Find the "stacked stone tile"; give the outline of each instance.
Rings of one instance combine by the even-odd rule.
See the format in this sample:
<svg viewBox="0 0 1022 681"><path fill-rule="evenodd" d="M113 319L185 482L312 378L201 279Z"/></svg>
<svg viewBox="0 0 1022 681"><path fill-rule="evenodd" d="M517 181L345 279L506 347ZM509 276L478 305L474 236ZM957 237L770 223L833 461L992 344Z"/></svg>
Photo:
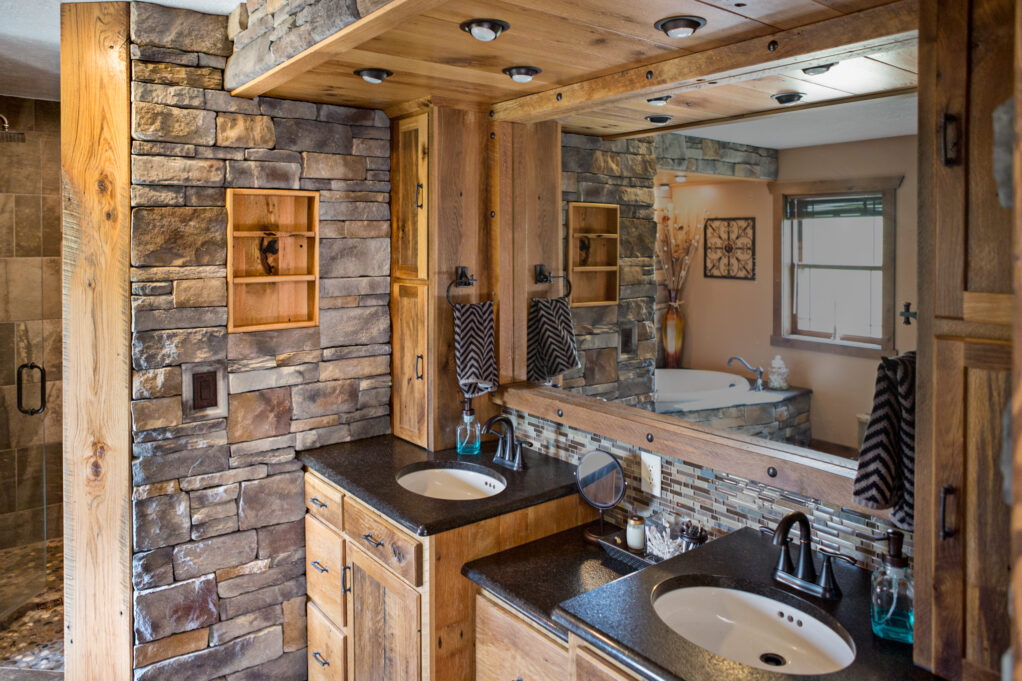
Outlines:
<svg viewBox="0 0 1022 681"><path fill-rule="evenodd" d="M389 256L389 127L382 112L270 99L235 99L222 89L224 64L232 48L226 37L226 18L141 3L132 3L132 264L133 570L136 681L305 679L306 663L303 477L295 451L388 432L390 387ZM321 325L317 328L234 334L226 333L226 187L316 189L321 191ZM182 363L213 362L227 369L229 398L227 418L192 420L182 410Z"/></svg>
<svg viewBox="0 0 1022 681"><path fill-rule="evenodd" d="M234 42L234 55L230 60L225 73L228 89L234 89L317 43L362 17L387 4L391 0L248 0L238 5L229 18L228 35Z"/></svg>
<svg viewBox="0 0 1022 681"><path fill-rule="evenodd" d="M657 168L652 138L606 141L596 137L564 134L562 138L562 197L564 202L574 201L609 203L620 205L620 237L619 246L620 280L619 303L614 305L574 308L573 314L582 367L564 375L563 386L587 394L638 406L648 406L652 401L654 360L656 355L656 336L653 322L656 294L654 267L656 225L654 219L654 178ZM636 345L634 354L621 355L620 330L627 326L636 328Z"/></svg>
<svg viewBox="0 0 1022 681"><path fill-rule="evenodd" d="M655 137L655 153L659 168L681 171L743 178L776 179L778 170L778 151L774 149L688 136L676 133L666 133Z"/></svg>

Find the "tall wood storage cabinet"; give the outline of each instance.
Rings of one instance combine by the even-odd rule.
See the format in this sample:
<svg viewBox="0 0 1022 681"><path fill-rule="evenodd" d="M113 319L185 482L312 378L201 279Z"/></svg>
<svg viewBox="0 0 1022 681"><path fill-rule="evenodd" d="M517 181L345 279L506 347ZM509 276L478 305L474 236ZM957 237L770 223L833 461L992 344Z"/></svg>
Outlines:
<svg viewBox="0 0 1022 681"><path fill-rule="evenodd" d="M453 349L453 314L446 297L447 287L455 279L455 268L463 265L476 280L472 287L451 289L452 299L465 303L490 299L494 291L488 225L487 145L495 142L490 136L492 125L485 113L436 106L426 112L393 121L392 127L392 186L391 307L393 346L392 428L395 435L434 451L456 445L456 427L461 417L462 397L456 378ZM496 410L487 397L477 399L474 405L478 419L485 419Z"/></svg>
<svg viewBox="0 0 1022 681"><path fill-rule="evenodd" d="M915 566L916 582L915 662L953 681L999 679L1000 658L1010 645L1010 623L1006 600L1010 581L1010 507L1004 497L1000 457L1005 438L1001 417L1010 400L1012 281L1011 243L1012 213L1000 204L993 172L993 111L1012 96L1014 4L1012 0L923 0L920 10L919 112L920 186L919 226L920 308L917 426Z"/></svg>

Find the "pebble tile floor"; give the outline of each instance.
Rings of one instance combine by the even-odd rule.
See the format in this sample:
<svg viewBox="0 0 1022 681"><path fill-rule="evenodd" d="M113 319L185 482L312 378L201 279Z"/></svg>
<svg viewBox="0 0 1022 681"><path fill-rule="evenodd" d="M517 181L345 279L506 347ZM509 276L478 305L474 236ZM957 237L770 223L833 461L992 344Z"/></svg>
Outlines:
<svg viewBox="0 0 1022 681"><path fill-rule="evenodd" d="M46 588L28 603L0 624L0 681L57 681L63 677L63 602L63 539L55 539L46 543ZM18 586L12 583L12 576L36 574L43 554L41 543L33 546L0 551L0 592Z"/></svg>

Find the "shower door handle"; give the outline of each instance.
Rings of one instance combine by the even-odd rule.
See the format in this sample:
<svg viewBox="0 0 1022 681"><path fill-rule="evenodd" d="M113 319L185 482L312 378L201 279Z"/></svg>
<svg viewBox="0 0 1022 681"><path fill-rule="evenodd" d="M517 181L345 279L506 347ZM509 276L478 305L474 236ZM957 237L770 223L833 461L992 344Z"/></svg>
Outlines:
<svg viewBox="0 0 1022 681"><path fill-rule="evenodd" d="M44 368L34 363L27 363L19 366L17 372L17 408L21 413L29 415L35 415L44 411L46 404L46 373ZM40 403L38 407L34 409L29 409L24 406L23 393L24 374L28 371L38 370L40 377Z"/></svg>

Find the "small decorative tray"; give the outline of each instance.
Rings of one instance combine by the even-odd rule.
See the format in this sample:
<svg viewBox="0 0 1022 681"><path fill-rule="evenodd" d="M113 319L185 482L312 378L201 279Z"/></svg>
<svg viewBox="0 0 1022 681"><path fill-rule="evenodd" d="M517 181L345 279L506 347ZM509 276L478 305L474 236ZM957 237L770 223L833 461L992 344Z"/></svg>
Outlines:
<svg viewBox="0 0 1022 681"><path fill-rule="evenodd" d="M638 570L655 564L661 560L658 556L646 552L638 553L628 549L625 536L625 530L619 530L598 539L599 543L610 556L623 563Z"/></svg>

